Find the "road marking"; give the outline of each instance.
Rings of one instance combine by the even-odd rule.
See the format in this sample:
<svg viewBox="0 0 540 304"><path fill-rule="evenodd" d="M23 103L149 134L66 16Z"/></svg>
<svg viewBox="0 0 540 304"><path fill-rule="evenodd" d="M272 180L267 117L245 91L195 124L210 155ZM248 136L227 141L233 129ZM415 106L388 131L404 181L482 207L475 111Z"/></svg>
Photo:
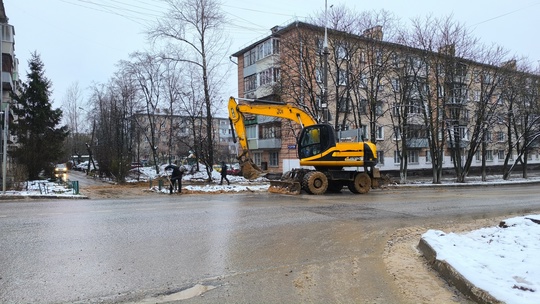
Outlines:
<svg viewBox="0 0 540 304"><path fill-rule="evenodd" d="M113 212L113 210L97 210L93 211L90 212L94 213L102 213Z"/></svg>
<svg viewBox="0 0 540 304"><path fill-rule="evenodd" d="M0 218L6 218L9 216L5 215L0 215Z"/></svg>
<svg viewBox="0 0 540 304"><path fill-rule="evenodd" d="M138 208L134 210L140 211L155 210L158 208Z"/></svg>

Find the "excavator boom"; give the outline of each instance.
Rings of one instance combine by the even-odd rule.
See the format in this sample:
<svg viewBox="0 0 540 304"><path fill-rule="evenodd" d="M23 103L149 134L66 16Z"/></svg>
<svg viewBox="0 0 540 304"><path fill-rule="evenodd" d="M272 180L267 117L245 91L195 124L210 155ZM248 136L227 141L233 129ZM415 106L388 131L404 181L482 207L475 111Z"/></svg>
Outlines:
<svg viewBox="0 0 540 304"><path fill-rule="evenodd" d="M237 137L242 151L238 157L242 170L243 176L248 179L253 179L259 176L262 172L251 159L244 120L245 120L244 114L259 115L288 119L298 123L303 127L313 125L317 123L311 116L301 109L283 103L261 104L238 104L234 97L230 97L228 104L228 110L231 123L236 131L236 135L233 138Z"/></svg>

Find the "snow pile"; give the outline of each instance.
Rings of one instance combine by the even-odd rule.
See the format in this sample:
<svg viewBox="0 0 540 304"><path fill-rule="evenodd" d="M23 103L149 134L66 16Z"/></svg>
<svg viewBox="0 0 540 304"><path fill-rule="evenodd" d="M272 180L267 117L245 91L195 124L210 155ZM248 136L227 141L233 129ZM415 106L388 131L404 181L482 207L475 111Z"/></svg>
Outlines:
<svg viewBox="0 0 540 304"><path fill-rule="evenodd" d="M126 182L130 182L143 181L147 181L161 177L165 177L169 176L171 172L164 170L166 165L162 165L160 168L160 173L156 174L155 167L144 167L132 169ZM185 181L204 181L208 178L206 171L205 166L201 164L198 172L189 166L185 166L188 171L185 175L184 173L182 180ZM254 180L250 181L241 176L226 175L231 183L233 182L237 183L256 182L268 182L268 179L262 177ZM221 174L215 170L211 170L212 180L218 182L218 184L221 179Z"/></svg>
<svg viewBox="0 0 540 304"><path fill-rule="evenodd" d="M445 261L471 282L475 286L488 292L494 297L506 303L540 303L540 215L529 215L504 220L499 227L485 228L463 234L447 233L437 230L430 230L421 237L437 252L437 260Z"/></svg>
<svg viewBox="0 0 540 304"><path fill-rule="evenodd" d="M261 177L254 180L248 180L241 176L226 175L231 184L227 186L225 180L223 185L218 184L221 180L221 174L213 169L211 173L212 183L206 181L208 176L204 167L201 163L199 172L189 173L192 168L187 166L188 173L183 175L182 180L183 182L182 189L192 193L212 193L235 192L250 192L267 191L269 187L269 183L268 179ZM131 178L127 182L133 182L137 181L134 176L138 177L139 181L147 181L162 177L167 177L171 173L163 169L166 165L160 166L160 174L156 174L155 167L143 167L132 170ZM153 186L150 190L156 192L169 193L168 185L164 185L160 190L157 186ZM139 173L141 175L135 175Z"/></svg>

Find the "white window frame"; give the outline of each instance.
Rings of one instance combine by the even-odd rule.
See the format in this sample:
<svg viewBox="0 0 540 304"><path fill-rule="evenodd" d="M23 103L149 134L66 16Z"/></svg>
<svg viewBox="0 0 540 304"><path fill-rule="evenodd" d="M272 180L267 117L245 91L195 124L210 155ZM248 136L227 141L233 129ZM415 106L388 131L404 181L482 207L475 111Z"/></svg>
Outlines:
<svg viewBox="0 0 540 304"><path fill-rule="evenodd" d="M384 140L384 126L377 126L376 133L376 140Z"/></svg>

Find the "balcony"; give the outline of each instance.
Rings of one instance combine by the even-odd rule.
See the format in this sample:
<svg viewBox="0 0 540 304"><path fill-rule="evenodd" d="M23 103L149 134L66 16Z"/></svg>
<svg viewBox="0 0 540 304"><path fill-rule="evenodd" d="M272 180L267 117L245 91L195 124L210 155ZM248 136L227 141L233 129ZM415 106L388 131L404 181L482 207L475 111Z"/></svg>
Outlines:
<svg viewBox="0 0 540 304"><path fill-rule="evenodd" d="M11 73L7 72L2 72L2 86L3 90L10 91L14 90L13 89L13 81Z"/></svg>
<svg viewBox="0 0 540 304"><path fill-rule="evenodd" d="M418 148L416 149L423 148L429 148L428 139L426 138L411 138L406 140L406 146L409 148Z"/></svg>
<svg viewBox="0 0 540 304"><path fill-rule="evenodd" d="M270 139L259 139L258 141L258 145L259 149L280 149L281 147L281 139L276 138L272 138Z"/></svg>
<svg viewBox="0 0 540 304"><path fill-rule="evenodd" d="M249 139L248 141L248 145L251 150L262 149L281 149L281 139L276 138L272 138L270 139Z"/></svg>

